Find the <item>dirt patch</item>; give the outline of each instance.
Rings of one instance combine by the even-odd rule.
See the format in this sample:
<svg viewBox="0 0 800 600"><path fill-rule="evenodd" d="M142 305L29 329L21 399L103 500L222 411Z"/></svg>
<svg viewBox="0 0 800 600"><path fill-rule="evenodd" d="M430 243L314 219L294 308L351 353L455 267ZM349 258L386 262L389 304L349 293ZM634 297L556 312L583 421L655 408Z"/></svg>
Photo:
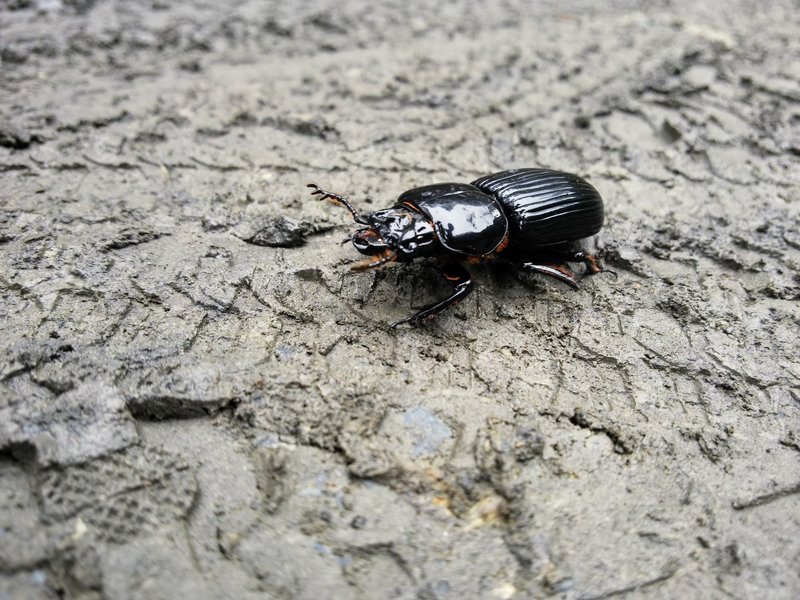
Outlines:
<svg viewBox="0 0 800 600"><path fill-rule="evenodd" d="M230 5L22 0L0 7L0 291L0 491L0 589L12 597L246 597L318 598L322 588L335 598L601 598L635 595L796 598L800 592L798 329L800 288L800 111L796 5L786 0L755 9L745 2L645 6L637 2L506 2L496 8L465 0L434 9L425 3L307 2L301 6L244 0ZM308 182L348 196L364 212L389 206L403 190L428 183L471 180L494 171L534 165L567 170L588 178L606 200L607 224L591 245L617 274L584 278L578 291L498 264L474 267L476 290L467 300L427 327L388 331L386 326L447 289L427 262L352 275L353 248L339 244L353 230L345 212L309 197Z"/></svg>

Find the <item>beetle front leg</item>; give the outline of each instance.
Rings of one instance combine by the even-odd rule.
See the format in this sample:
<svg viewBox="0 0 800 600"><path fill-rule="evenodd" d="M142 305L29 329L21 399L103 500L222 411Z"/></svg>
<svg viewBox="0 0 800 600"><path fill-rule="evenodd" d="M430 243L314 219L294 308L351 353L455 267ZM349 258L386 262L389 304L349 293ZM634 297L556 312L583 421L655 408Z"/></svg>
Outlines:
<svg viewBox="0 0 800 600"><path fill-rule="evenodd" d="M402 324L407 323L416 326L440 313L464 299L473 290L473 284L470 273L461 265L457 263L445 263L441 269L441 273L446 280L452 285L453 291L451 295L441 301L425 306L418 312L410 317L398 321L392 324L389 328L393 329Z"/></svg>

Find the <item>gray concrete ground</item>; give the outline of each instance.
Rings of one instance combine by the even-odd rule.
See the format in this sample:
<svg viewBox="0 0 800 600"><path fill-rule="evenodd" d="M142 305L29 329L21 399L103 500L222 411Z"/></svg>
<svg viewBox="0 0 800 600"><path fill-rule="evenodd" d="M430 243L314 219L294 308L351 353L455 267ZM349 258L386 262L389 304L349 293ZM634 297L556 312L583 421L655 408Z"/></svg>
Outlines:
<svg viewBox="0 0 800 600"><path fill-rule="evenodd" d="M609 598L613 597L800 598L800 308L800 8L796 1L522 2L339 2L7 0L0 9L0 289L0 598ZM585 175L606 199L607 224L593 245L617 275L587 278L578 291L498 264L476 267L477 291L429 327L388 332L384 325L447 291L428 263L351 275L352 247L338 244L353 228L344 211L308 197L307 181L350 195L365 212L389 205L406 188L524 166L548 166Z"/></svg>

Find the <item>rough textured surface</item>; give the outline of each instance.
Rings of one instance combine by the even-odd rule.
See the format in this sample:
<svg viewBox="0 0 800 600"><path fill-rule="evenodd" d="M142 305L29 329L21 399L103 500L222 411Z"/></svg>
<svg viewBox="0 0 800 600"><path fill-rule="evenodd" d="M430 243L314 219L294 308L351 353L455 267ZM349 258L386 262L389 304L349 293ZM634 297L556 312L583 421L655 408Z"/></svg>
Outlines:
<svg viewBox="0 0 800 600"><path fill-rule="evenodd" d="M800 22L796 3L587 1L482 3L459 0L436 7L422 2L209 2L14 0L0 7L0 349L0 597L135 598L420 598L799 597L800 593L800 308ZM387 332L384 326L446 290L424 263L353 275L346 269L356 252L338 242L353 229L344 211L308 197L307 182L349 195L363 211L380 209L409 187L444 181L468 181L495 170L545 165L586 176L606 199L607 225L592 244L617 275L586 278L578 291L498 265L476 266L477 289L469 299L428 327Z"/></svg>

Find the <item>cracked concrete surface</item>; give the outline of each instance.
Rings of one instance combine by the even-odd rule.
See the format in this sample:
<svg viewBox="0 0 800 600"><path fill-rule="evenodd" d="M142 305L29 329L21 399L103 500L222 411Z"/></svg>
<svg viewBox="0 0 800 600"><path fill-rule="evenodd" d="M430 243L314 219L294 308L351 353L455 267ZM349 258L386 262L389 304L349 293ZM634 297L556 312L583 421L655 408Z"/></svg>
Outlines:
<svg viewBox="0 0 800 600"><path fill-rule="evenodd" d="M800 597L800 308L800 20L796 2L638 2L634 0L488 3L460 0L434 8L423 2L185 2L86 0L13 0L0 6L0 324L0 598L558 598L665 597ZM338 243L352 228L344 211L313 201L304 185L311 181L350 196L364 212L387 206L406 188L524 166L546 166L580 173L598 188L607 202L607 225L592 244L617 275L586 278L578 291L495 264L474 268L478 288L466 301L426 328L388 332L385 325L444 292L444 285L426 263L352 275L346 266L356 252Z"/></svg>

